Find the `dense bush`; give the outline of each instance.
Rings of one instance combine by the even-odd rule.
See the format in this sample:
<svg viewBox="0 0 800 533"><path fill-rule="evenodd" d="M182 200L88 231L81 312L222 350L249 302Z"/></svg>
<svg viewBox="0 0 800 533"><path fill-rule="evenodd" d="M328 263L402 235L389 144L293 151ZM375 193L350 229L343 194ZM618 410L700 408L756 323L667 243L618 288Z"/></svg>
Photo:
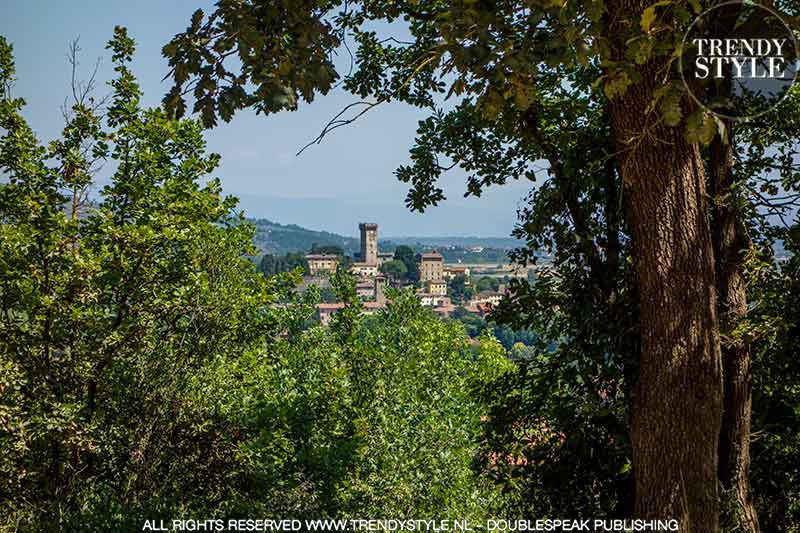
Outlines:
<svg viewBox="0 0 800 533"><path fill-rule="evenodd" d="M747 320L738 327L736 334L753 341L753 438L751 452L751 480L762 531L778 531L793 533L800 531L800 360L798 356L800 333L800 258L795 254L800 246L800 232L795 229L787 238L787 251L791 253L790 258L784 263L772 268L756 260L756 279L751 288L751 297L755 305Z"/></svg>
<svg viewBox="0 0 800 533"><path fill-rule="evenodd" d="M282 273L289 272L299 267L306 274L309 270L308 263L304 253L299 252L295 253L290 252L283 256L277 256L270 254L263 255L258 263L257 270L267 277Z"/></svg>

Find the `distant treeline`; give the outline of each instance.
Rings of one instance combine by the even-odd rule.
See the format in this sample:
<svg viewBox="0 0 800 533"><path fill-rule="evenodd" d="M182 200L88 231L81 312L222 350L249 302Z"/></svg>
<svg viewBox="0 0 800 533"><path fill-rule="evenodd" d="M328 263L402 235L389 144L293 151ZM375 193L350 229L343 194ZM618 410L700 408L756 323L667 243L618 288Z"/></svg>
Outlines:
<svg viewBox="0 0 800 533"><path fill-rule="evenodd" d="M348 255L358 252L359 242L356 238L343 236L329 232L312 230L295 225L283 225L264 219L250 220L255 226L254 244L262 254L283 255L295 252L307 252L316 246L337 246L343 249Z"/></svg>

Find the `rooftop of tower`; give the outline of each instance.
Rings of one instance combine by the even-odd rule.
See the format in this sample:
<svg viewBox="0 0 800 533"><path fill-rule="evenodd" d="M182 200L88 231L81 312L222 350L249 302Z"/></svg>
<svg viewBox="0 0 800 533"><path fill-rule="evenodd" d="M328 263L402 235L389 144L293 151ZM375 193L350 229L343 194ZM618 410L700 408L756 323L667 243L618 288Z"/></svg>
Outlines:
<svg viewBox="0 0 800 533"><path fill-rule="evenodd" d="M442 261L443 257L440 253L436 251L431 252L422 253L421 256L421 260L426 261Z"/></svg>

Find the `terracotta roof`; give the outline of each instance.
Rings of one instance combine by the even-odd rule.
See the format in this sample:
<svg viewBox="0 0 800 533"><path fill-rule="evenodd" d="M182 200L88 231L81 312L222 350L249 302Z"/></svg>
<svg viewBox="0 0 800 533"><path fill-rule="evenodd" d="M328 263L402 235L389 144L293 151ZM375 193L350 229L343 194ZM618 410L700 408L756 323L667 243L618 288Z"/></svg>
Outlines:
<svg viewBox="0 0 800 533"><path fill-rule="evenodd" d="M345 306L345 304L341 302L336 302L332 303L321 303L317 304L317 309L325 311L329 311L343 309ZM362 305L367 309L374 309L385 308L387 304L383 303L371 301L367 302L363 302Z"/></svg>
<svg viewBox="0 0 800 533"><path fill-rule="evenodd" d="M345 304L340 302L336 302L332 303L321 303L317 304L317 308L320 310L330 310L341 309L345 307Z"/></svg>
<svg viewBox="0 0 800 533"><path fill-rule="evenodd" d="M442 304L433 308L434 311L436 312L448 314L452 313L455 310L456 306L450 303L445 303L447 304Z"/></svg>
<svg viewBox="0 0 800 533"><path fill-rule="evenodd" d="M491 297L502 296L502 294L498 292L494 291L481 291L473 297L473 299L478 298L484 298Z"/></svg>

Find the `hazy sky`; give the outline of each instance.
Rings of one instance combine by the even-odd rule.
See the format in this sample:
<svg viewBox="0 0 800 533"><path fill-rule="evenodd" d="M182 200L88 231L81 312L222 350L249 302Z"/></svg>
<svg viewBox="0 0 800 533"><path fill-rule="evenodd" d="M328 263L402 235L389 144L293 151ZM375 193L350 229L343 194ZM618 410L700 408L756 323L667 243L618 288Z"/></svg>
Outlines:
<svg viewBox="0 0 800 533"><path fill-rule="evenodd" d="M223 124L207 134L208 149L222 155L222 163L218 173L226 192L239 197L247 215L352 235L357 234L357 222L366 220L380 223L382 236L418 235L422 236L447 235L507 236L514 226L516 207L529 188L526 183L518 182L490 190L480 198L461 198L465 187L464 173L450 172L443 183L449 200L423 214L409 212L404 206L406 187L393 176L394 168L408 161L408 149L412 144L418 120L426 117L425 113L401 104L378 106L353 125L338 130L297 158L294 154L320 131L323 125L344 106L355 99L342 91L302 105L299 111L263 117L249 112L238 113L231 124ZM24 114L42 140L55 138L63 125L60 109L69 88L70 68L65 56L69 41L80 36L83 71L89 72L98 56L102 58L99 94L109 92L104 82L111 78L110 60L104 48L115 25L126 25L138 44L133 69L144 89L144 105L156 106L167 89L167 82L161 82L168 69L159 49L177 32L184 30L193 11L199 7L209 12L212 2L200 0L79 1L3 0L0 4L0 32L14 44L18 78L14 93L30 103Z"/></svg>

